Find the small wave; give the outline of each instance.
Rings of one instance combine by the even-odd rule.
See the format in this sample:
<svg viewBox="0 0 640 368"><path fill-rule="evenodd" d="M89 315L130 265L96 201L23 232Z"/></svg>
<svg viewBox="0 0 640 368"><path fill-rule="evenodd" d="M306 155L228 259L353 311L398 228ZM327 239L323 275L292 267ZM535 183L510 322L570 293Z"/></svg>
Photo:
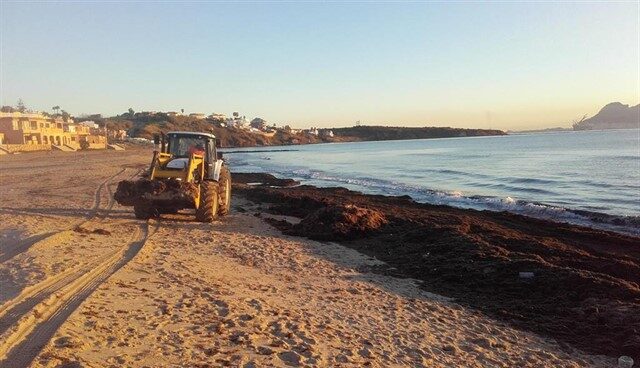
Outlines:
<svg viewBox="0 0 640 368"><path fill-rule="evenodd" d="M539 188L531 187L522 187L516 186L497 183L489 184L483 186L496 189L502 189L508 192L531 193L549 195L554 195L558 194L549 190Z"/></svg>
<svg viewBox="0 0 640 368"><path fill-rule="evenodd" d="M511 182L509 183L518 184L537 184L554 185L558 183L556 180L547 179L533 178L525 178L511 177L502 178L505 180Z"/></svg>
<svg viewBox="0 0 640 368"><path fill-rule="evenodd" d="M640 161L640 156L636 155L619 155L617 156L612 156L608 157L608 159L617 160L623 160Z"/></svg>

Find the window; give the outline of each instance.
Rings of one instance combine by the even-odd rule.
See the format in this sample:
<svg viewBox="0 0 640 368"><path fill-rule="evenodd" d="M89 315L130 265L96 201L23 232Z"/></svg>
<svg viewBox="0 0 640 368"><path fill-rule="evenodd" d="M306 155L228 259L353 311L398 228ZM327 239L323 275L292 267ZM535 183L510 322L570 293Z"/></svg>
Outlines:
<svg viewBox="0 0 640 368"><path fill-rule="evenodd" d="M31 121L30 124L31 129L37 129L38 127L38 126L37 122L33 121Z"/></svg>
<svg viewBox="0 0 640 368"><path fill-rule="evenodd" d="M195 137L175 136L170 138L170 153L175 157L189 157L191 153L194 153L204 155L205 151L206 143L206 139L199 137Z"/></svg>

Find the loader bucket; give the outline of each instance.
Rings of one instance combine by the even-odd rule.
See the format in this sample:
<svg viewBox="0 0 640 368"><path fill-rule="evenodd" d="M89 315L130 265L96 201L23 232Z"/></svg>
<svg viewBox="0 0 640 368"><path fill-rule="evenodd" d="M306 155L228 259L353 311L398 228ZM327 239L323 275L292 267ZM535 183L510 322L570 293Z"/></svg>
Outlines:
<svg viewBox="0 0 640 368"><path fill-rule="evenodd" d="M175 179L159 180L140 179L135 181L129 181L127 180L119 182L118 186L114 194L114 198L120 205L127 206L144 205L154 207L169 207L180 208L193 207L198 194L198 187L195 183L183 182Z"/></svg>

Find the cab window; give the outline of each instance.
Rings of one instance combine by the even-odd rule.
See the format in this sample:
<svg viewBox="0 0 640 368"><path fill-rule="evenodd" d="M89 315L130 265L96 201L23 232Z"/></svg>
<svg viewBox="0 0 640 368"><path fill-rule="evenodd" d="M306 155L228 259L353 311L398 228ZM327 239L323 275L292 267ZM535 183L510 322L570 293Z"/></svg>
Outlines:
<svg viewBox="0 0 640 368"><path fill-rule="evenodd" d="M193 153L201 155L205 155L206 151L206 140L202 138L196 137L181 137L177 136L170 139L169 149L169 153L175 157L189 157Z"/></svg>

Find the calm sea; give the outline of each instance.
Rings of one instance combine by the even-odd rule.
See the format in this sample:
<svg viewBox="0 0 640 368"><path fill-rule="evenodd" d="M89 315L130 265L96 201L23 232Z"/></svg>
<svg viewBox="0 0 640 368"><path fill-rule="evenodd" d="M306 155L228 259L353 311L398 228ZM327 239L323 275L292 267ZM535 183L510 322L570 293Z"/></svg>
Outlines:
<svg viewBox="0 0 640 368"><path fill-rule="evenodd" d="M264 171L283 177L290 177L316 186L340 186L368 193L391 195L410 195L415 201L483 210L504 210L536 217L631 233L640 234L640 130L599 131L517 134L505 136L327 144L233 150L224 157L229 161L232 171L241 172Z"/></svg>

